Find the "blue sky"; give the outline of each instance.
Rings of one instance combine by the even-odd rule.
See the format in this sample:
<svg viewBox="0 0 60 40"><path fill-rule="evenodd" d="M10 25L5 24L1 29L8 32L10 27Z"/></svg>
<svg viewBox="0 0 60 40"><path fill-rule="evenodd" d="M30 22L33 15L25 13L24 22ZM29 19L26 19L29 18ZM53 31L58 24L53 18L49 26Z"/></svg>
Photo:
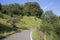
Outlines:
<svg viewBox="0 0 60 40"><path fill-rule="evenodd" d="M9 4L16 3L23 4L27 2L38 2L40 6L44 11L48 10L52 10L56 15L60 16L60 0L0 0L0 3L6 5L4 4Z"/></svg>

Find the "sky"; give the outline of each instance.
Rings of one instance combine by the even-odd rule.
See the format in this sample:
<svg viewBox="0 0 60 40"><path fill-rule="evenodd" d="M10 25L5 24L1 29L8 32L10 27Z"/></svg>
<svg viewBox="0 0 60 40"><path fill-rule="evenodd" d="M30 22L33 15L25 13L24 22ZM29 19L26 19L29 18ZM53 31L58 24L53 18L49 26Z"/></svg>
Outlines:
<svg viewBox="0 0 60 40"><path fill-rule="evenodd" d="M0 0L0 3L4 5L16 3L23 4L27 2L38 2L40 6L44 11L44 12L48 10L52 10L56 15L60 16L60 0Z"/></svg>

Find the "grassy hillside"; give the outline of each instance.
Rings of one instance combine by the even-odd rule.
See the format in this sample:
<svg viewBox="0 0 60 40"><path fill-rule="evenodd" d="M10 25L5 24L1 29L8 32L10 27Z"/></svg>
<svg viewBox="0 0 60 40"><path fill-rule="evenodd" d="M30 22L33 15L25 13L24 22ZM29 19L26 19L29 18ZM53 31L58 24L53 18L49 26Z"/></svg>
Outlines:
<svg viewBox="0 0 60 40"><path fill-rule="evenodd" d="M23 16L23 17L20 22L16 23L17 27L24 28L25 27L29 29L30 28L36 28L34 27L39 28L40 27L42 20L32 16L28 17L29 16Z"/></svg>
<svg viewBox="0 0 60 40"><path fill-rule="evenodd" d="M17 29L18 29L18 28L23 30L23 29L27 29L36 28L40 28L40 26L42 22L42 20L38 18L33 16L28 16L30 17L26 16L22 16L24 17L21 19L19 18L21 17L16 17L19 19L20 19L16 24L16 27L18 27ZM11 17L7 18L8 19L4 18L6 19L0 18L0 25L1 23L0 28L0 38L2 38L11 34L15 33L17 30L15 31L14 30L14 29L11 24L12 23L7 22L9 18L10 20ZM3 29L4 29L4 30L3 31Z"/></svg>

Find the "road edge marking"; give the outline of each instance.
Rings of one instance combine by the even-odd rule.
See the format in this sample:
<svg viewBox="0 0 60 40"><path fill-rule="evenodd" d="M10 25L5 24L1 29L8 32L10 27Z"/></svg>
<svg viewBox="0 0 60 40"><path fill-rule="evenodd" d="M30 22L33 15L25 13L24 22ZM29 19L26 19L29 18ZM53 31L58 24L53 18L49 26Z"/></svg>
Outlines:
<svg viewBox="0 0 60 40"><path fill-rule="evenodd" d="M31 29L30 35L30 39L33 40L32 37L32 31Z"/></svg>

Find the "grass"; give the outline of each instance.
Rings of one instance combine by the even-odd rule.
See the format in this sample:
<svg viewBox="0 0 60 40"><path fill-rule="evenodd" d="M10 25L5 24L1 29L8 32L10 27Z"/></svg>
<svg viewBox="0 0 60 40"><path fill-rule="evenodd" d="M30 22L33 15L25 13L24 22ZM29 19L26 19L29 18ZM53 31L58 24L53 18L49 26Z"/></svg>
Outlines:
<svg viewBox="0 0 60 40"><path fill-rule="evenodd" d="M0 18L2 18L6 19L11 18L10 15L8 15L0 13Z"/></svg>
<svg viewBox="0 0 60 40"><path fill-rule="evenodd" d="M42 21L40 21L42 20L35 17L31 16L30 17L24 16L21 20L21 21L16 24L18 26L16 27L25 28L29 28L27 29L32 28L36 28L34 27L39 28L40 26Z"/></svg>
<svg viewBox="0 0 60 40"><path fill-rule="evenodd" d="M35 29L32 31L33 39L34 40L40 40L40 36L38 31Z"/></svg>
<svg viewBox="0 0 60 40"><path fill-rule="evenodd" d="M16 32L14 31L10 31L12 32L5 32L1 34L0 35L0 39L4 38Z"/></svg>
<svg viewBox="0 0 60 40"><path fill-rule="evenodd" d="M4 19L0 18L0 23L4 25L12 27L11 26L11 24L9 23L7 23L7 19Z"/></svg>

